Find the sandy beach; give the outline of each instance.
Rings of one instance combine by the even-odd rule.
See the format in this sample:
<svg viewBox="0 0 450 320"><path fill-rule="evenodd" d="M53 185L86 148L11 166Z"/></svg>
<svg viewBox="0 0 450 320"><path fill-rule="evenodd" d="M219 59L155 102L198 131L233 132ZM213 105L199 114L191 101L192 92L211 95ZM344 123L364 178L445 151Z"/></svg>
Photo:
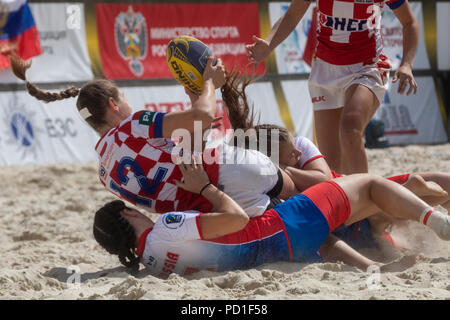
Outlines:
<svg viewBox="0 0 450 320"><path fill-rule="evenodd" d="M136 277L128 274L115 256L111 256L96 243L92 235L92 224L95 211L106 202L116 197L104 189L98 179L96 163L80 164L68 164L37 166L3 167L0 171L0 290L0 299L276 299L450 299L450 245L440 240L427 228L414 222L393 231L393 237L409 245L408 252L424 254L422 258L412 267L403 271L372 275L340 263L328 263L306 264L283 262L263 265L255 269L219 273L202 272L185 277L173 275L164 280L148 275L142 270ZM430 146L391 147L387 149L368 150L370 172L385 176L409 172L437 171L450 172L450 144ZM402 252L391 250L381 255L367 250L367 255L388 261L400 256ZM379 276L376 286L371 285L371 276Z"/></svg>

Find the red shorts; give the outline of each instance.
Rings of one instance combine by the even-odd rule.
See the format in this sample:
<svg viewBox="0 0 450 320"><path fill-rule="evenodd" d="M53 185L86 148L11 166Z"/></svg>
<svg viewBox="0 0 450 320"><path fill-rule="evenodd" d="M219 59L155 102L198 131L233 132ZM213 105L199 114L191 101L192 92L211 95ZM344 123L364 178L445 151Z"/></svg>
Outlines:
<svg viewBox="0 0 450 320"><path fill-rule="evenodd" d="M319 209L327 220L330 228L330 233L347 220L351 212L350 204L347 196L341 187L336 183L332 181L326 181L305 190L302 194L308 197Z"/></svg>
<svg viewBox="0 0 450 320"><path fill-rule="evenodd" d="M401 175L394 176L390 177L387 177L387 179L395 182L399 184L403 184L406 183L409 178L410 174L403 174ZM337 178L345 176L344 175L337 173L333 170L331 171L333 178Z"/></svg>

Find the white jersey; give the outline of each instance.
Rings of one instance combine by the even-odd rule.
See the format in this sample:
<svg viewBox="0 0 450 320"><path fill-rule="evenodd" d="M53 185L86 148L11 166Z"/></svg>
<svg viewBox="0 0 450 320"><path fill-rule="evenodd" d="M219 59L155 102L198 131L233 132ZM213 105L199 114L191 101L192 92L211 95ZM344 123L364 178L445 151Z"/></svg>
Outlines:
<svg viewBox="0 0 450 320"><path fill-rule="evenodd" d="M270 202L270 198L267 194L276 184L278 180L278 168L268 157L259 151L240 148L231 146L223 142L218 148L220 158L219 170L218 187L240 205L251 218L263 214Z"/></svg>
<svg viewBox="0 0 450 320"><path fill-rule="evenodd" d="M324 157L319 150L312 141L305 137L299 136L294 138L295 144L296 144L296 148L302 153L298 164L299 168L303 169L305 165L316 159L320 158L324 158Z"/></svg>

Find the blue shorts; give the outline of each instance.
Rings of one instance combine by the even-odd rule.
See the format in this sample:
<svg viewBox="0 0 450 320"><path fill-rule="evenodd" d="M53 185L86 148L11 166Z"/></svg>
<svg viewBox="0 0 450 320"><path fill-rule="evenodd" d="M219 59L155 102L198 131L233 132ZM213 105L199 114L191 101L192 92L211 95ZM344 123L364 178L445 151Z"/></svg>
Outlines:
<svg viewBox="0 0 450 320"><path fill-rule="evenodd" d="M350 214L350 205L346 194L338 184L332 181L328 181L316 185L280 204L273 208L279 215L285 227L290 253L290 257L292 261L317 261L319 256L317 252L325 241L331 231L344 222Z"/></svg>
<svg viewBox="0 0 450 320"><path fill-rule="evenodd" d="M314 262L322 261L318 252L317 252L329 234L329 226L327 220L318 208L309 198L304 195L300 194L278 205L273 209L278 213L284 225L289 248L291 261Z"/></svg>

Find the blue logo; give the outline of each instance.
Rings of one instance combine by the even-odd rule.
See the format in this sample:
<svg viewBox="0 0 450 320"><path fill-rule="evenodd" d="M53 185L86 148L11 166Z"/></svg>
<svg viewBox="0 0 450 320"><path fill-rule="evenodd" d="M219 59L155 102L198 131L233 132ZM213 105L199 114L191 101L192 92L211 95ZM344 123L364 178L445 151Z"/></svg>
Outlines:
<svg viewBox="0 0 450 320"><path fill-rule="evenodd" d="M169 214L165 217L165 221L167 224L178 223L182 220L182 215L178 214Z"/></svg>
<svg viewBox="0 0 450 320"><path fill-rule="evenodd" d="M182 226L185 220L185 214L181 213L167 213L163 219L163 222L166 227L170 229L177 229Z"/></svg>
<svg viewBox="0 0 450 320"><path fill-rule="evenodd" d="M25 147L30 147L33 143L35 137L33 128L31 122L27 119L26 115L20 113L16 113L12 115L10 127L14 137L19 144Z"/></svg>

